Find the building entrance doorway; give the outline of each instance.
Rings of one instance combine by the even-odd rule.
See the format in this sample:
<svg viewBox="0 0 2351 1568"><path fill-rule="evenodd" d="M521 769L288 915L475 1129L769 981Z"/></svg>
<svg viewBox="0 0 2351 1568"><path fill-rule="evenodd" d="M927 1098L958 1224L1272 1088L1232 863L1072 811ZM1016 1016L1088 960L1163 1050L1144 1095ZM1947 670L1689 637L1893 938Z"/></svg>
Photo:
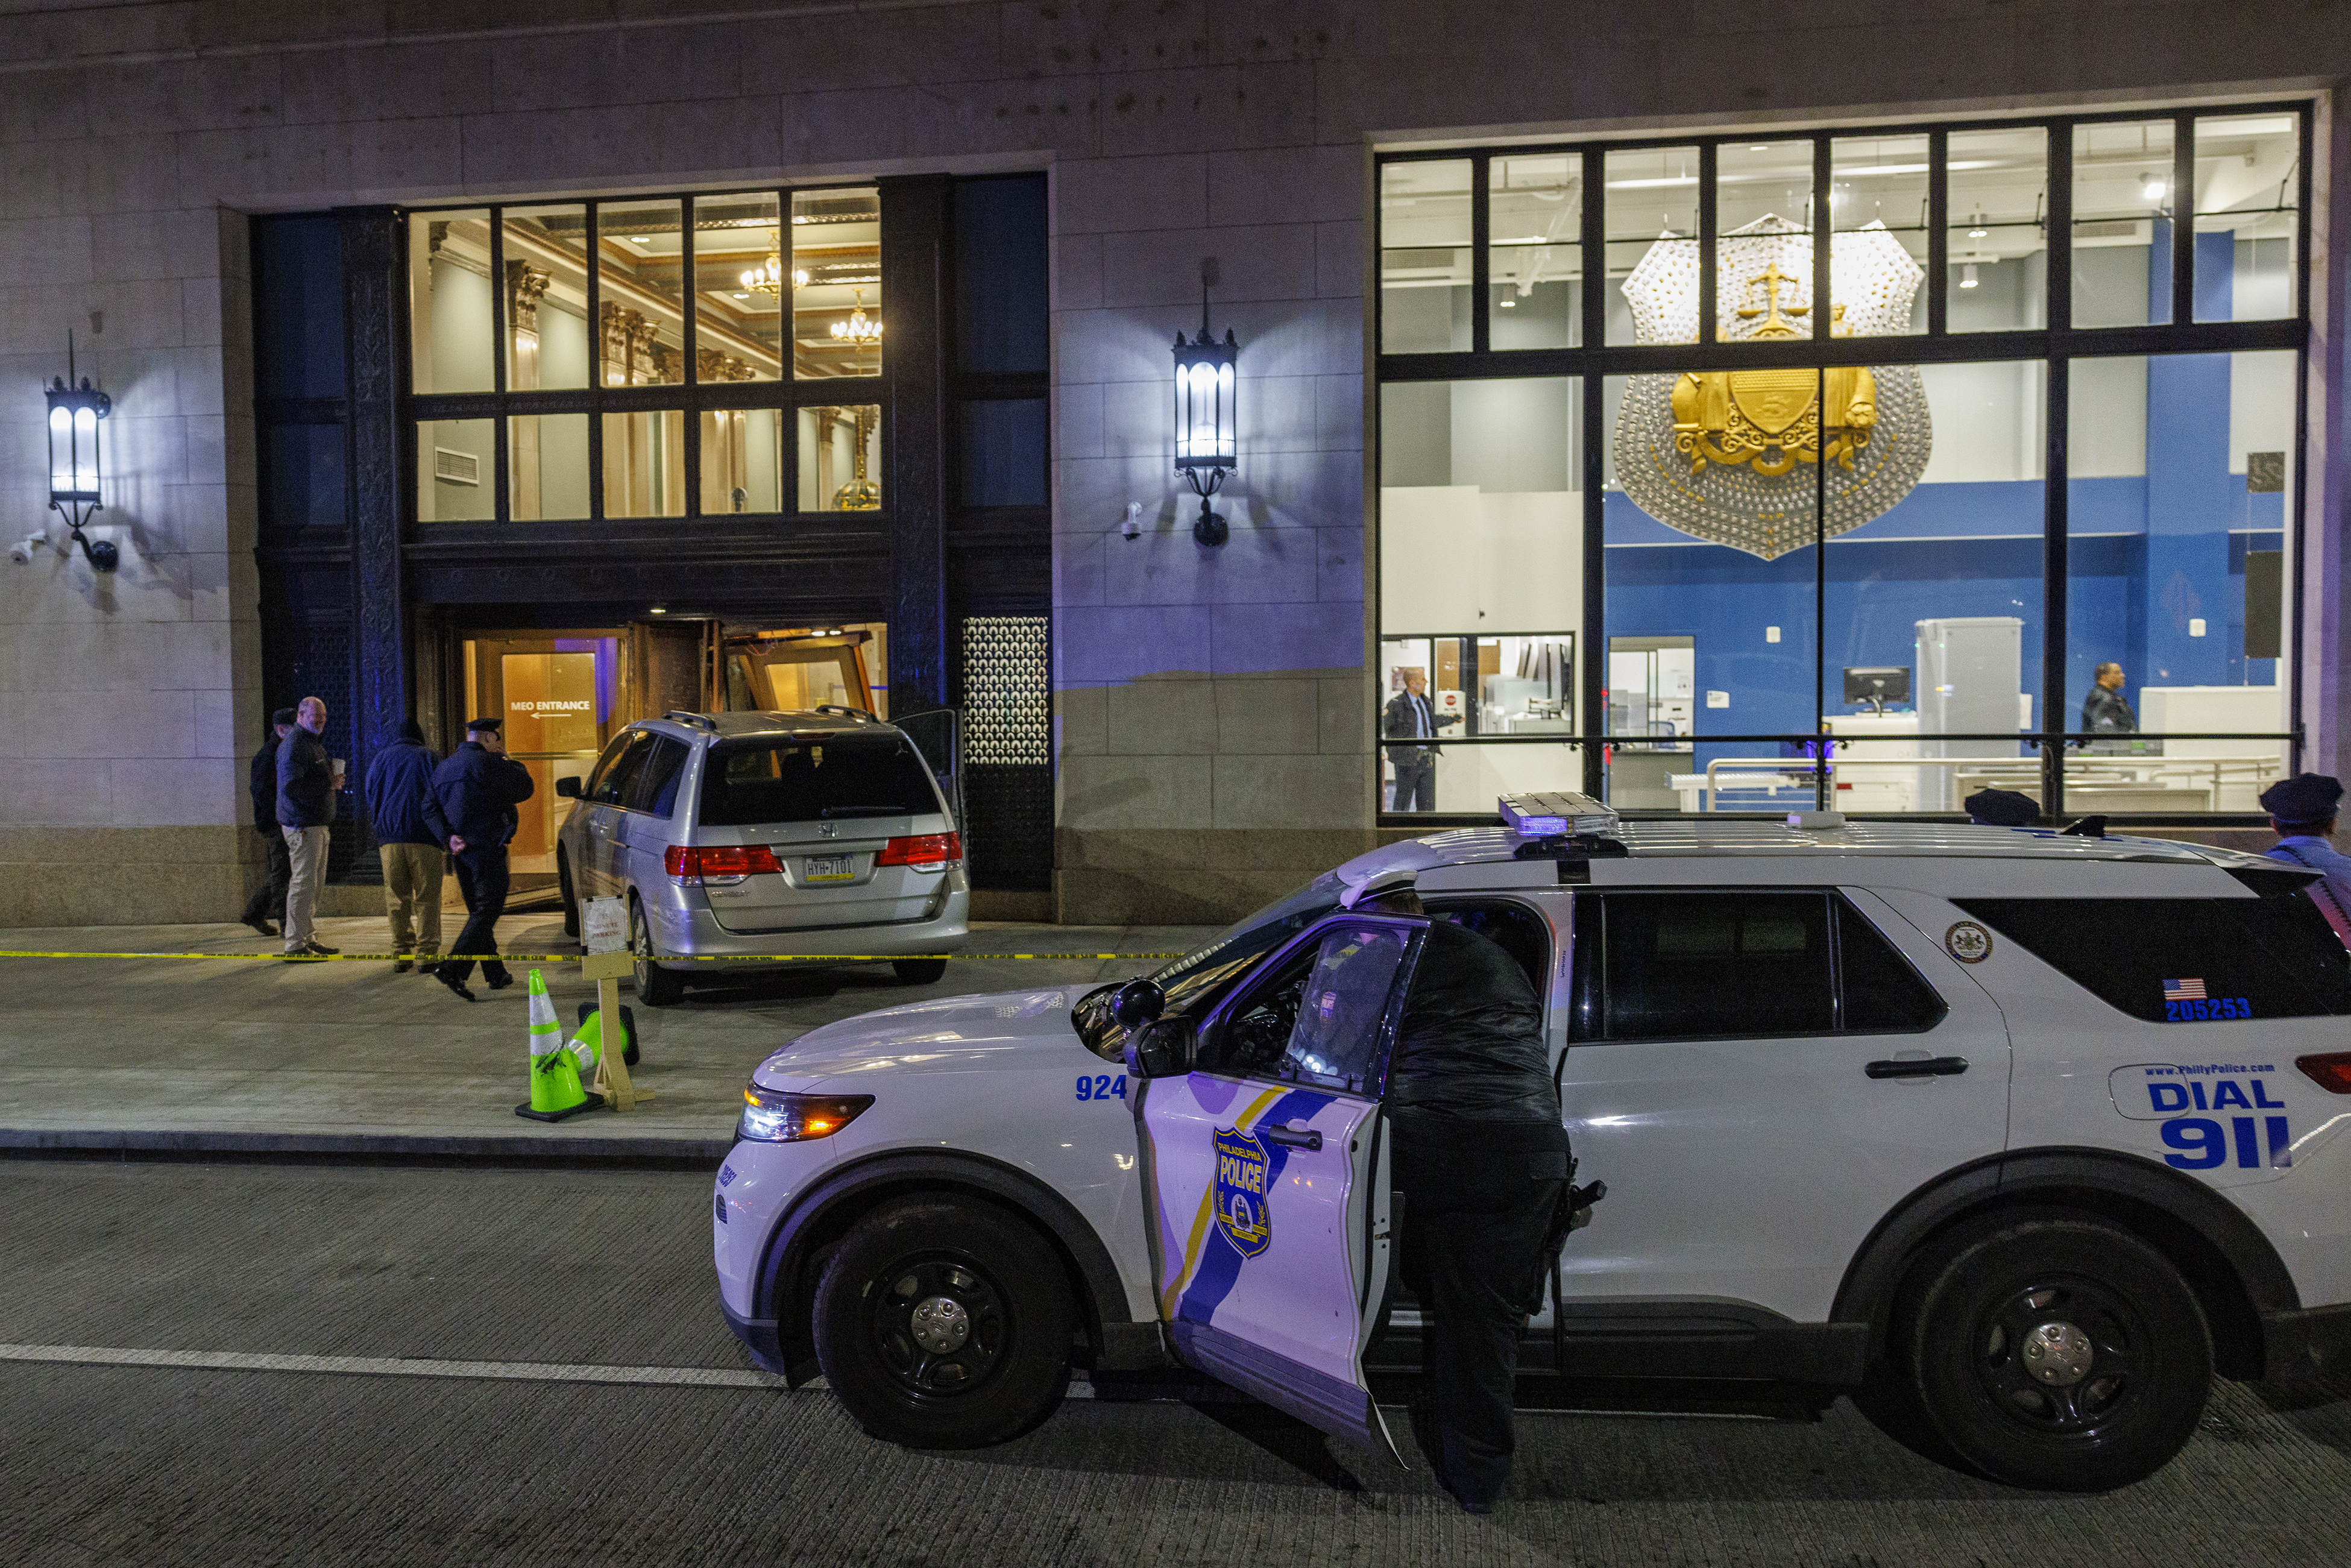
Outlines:
<svg viewBox="0 0 2351 1568"><path fill-rule="evenodd" d="M463 643L465 711L453 728L472 718L493 714L502 718L507 751L530 770L537 789L517 809L518 826L509 849L509 867L517 879L554 877L555 836L565 816L554 785L559 778L587 776L611 734L626 721L617 716L622 633L607 630L570 632L490 633L468 638Z"/></svg>

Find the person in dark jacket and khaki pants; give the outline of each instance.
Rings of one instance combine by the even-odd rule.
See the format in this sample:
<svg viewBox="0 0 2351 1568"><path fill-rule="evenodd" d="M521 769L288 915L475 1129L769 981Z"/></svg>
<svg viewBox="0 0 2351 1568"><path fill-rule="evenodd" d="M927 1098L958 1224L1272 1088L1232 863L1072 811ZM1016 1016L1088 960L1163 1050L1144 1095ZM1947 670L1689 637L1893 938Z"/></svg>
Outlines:
<svg viewBox="0 0 2351 1568"><path fill-rule="evenodd" d="M288 959L332 956L339 950L316 942L314 922L317 895L327 868L329 831L335 810L334 795L340 784L340 771L319 737L328 717L326 703L317 696L307 696L297 706L295 727L289 731L278 750L277 817L289 853L290 873L283 932Z"/></svg>
<svg viewBox="0 0 2351 1568"><path fill-rule="evenodd" d="M287 847L277 818L277 758L281 744L294 726L296 712L291 707L275 710L269 734L249 764L249 787L255 831L265 838L267 847L268 879L252 895L238 919L265 937L278 935L268 922L284 918L291 866Z"/></svg>
<svg viewBox="0 0 2351 1568"><path fill-rule="evenodd" d="M394 972L408 972L413 965L431 975L441 950L443 879L446 852L425 820L433 777L440 759L425 744L420 725L413 719L406 721L400 738L382 748L369 763L364 780L364 791L383 870L386 904L395 955Z"/></svg>
<svg viewBox="0 0 2351 1568"><path fill-rule="evenodd" d="M513 984L513 978L496 955L495 925L502 914L508 891L507 845L517 828L517 806L532 796L536 784L526 766L504 755L499 719L484 716L468 722L465 743L435 769L424 817L434 835L448 847L469 915L454 948L456 956L439 964L435 977L456 996L470 1002L476 999L465 985L476 957L481 958L484 982L494 991Z"/></svg>

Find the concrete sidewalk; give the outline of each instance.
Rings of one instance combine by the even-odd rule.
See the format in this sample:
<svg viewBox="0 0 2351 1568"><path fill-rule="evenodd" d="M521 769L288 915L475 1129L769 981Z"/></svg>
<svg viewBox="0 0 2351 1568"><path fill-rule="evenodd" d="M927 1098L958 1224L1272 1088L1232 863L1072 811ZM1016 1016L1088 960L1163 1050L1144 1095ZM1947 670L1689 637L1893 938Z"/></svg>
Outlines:
<svg viewBox="0 0 2351 1568"><path fill-rule="evenodd" d="M513 1108L527 1097L527 988L519 986L466 1004L433 981L373 962L283 963L132 956L0 959L0 1009L8 1035L0 1061L0 1149L183 1151L286 1155L362 1155L566 1161L716 1160L729 1145L744 1082L762 1057L814 1026L914 998L1118 980L1157 966L1150 960L977 958L952 962L943 981L921 988L900 985L886 963L813 967L694 987L674 1009L634 1008L643 1050L634 1081L658 1097L631 1113L592 1112L553 1125L516 1116ZM0 950L222 955L273 951L275 945L233 925L0 930ZM976 953L1146 953L1189 949L1211 928L977 925L968 946ZM500 947L518 954L577 953L554 915L526 915L500 923ZM350 954L388 950L381 917L321 919L319 939ZM565 1023L595 992L570 964L540 966Z"/></svg>

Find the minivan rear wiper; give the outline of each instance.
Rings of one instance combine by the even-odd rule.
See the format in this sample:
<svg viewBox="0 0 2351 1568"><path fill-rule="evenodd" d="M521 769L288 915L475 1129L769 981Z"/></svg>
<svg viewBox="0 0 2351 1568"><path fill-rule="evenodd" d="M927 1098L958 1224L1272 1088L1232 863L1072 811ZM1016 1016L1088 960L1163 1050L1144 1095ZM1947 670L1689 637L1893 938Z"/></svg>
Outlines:
<svg viewBox="0 0 2351 1568"><path fill-rule="evenodd" d="M868 805L864 806L833 806L820 809L820 818L890 816L910 814L910 808L897 805Z"/></svg>

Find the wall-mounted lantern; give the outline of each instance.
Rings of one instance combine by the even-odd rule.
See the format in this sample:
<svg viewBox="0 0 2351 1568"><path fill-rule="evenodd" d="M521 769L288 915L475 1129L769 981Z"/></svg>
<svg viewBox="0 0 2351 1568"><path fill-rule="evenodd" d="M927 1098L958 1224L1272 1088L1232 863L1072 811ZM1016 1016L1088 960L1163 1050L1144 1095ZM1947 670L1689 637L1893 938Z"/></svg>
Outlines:
<svg viewBox="0 0 2351 1568"><path fill-rule="evenodd" d="M1175 366L1176 466L1201 499L1201 512L1192 529L1196 542L1205 547L1222 546L1229 537L1227 521L1212 510L1208 502L1236 466L1237 341L1229 327L1220 343L1209 332L1207 290L1217 279L1217 262L1212 257L1202 260L1203 315L1199 338L1189 343L1179 330L1174 345Z"/></svg>
<svg viewBox="0 0 2351 1568"><path fill-rule="evenodd" d="M94 571L111 572L120 565L119 547L112 539L89 540L82 531L92 516L102 508L100 423L111 413L111 399L85 378L75 381L73 340L69 333L68 377L56 379L47 391L49 466L49 506L65 517L73 536Z"/></svg>

